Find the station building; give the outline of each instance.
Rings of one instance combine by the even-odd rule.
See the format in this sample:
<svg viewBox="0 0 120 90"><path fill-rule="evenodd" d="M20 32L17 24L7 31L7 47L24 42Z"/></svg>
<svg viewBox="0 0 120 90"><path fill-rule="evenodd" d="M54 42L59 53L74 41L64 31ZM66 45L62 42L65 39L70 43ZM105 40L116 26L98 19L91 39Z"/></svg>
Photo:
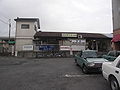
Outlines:
<svg viewBox="0 0 120 90"><path fill-rule="evenodd" d="M81 50L89 49L92 50L96 50L99 52L106 52L110 50L111 50L111 41L112 37L104 34L94 33L86 33L68 32L46 32L38 31L39 28L40 30L40 26L39 19L37 18L17 18L16 20L15 18L16 24L16 31L15 42L16 40L15 49L15 56L30 57L68 57L72 56L77 53Z"/></svg>
<svg viewBox="0 0 120 90"><path fill-rule="evenodd" d="M34 42L37 47L37 50L45 51L44 52L48 50L52 50L56 53L60 52L58 53L64 53L64 55L69 56L69 55L73 55L82 50L90 49L91 50L97 50L99 52L109 52L107 51L111 50L111 38L113 37L109 37L106 35L94 33L80 33L64 32L40 32L42 31L37 32L34 36Z"/></svg>

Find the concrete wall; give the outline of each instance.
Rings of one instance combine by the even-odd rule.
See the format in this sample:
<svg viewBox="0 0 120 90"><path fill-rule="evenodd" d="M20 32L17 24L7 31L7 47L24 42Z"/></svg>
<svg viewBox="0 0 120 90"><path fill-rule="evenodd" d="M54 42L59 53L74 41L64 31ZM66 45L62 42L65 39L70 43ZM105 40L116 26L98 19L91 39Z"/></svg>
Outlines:
<svg viewBox="0 0 120 90"><path fill-rule="evenodd" d="M120 0L112 0L112 4L113 12L113 28L114 30L120 28Z"/></svg>
<svg viewBox="0 0 120 90"><path fill-rule="evenodd" d="M33 37L34 33L35 35L35 29L34 31L35 27L33 26L37 23L34 22L17 22L16 25L16 29L17 27L16 32L16 37ZM30 26L30 28L28 29L21 29L21 24L29 24Z"/></svg>
<svg viewBox="0 0 120 90"><path fill-rule="evenodd" d="M35 24L36 26L37 27L37 23L35 22L31 22L33 21L29 22L25 22L19 21L17 22L16 23L16 40L15 51L23 51L23 46L26 45L33 45L33 37L36 32L35 30ZM29 29L21 29L21 24L29 24ZM38 28L36 28L37 31Z"/></svg>
<svg viewBox="0 0 120 90"><path fill-rule="evenodd" d="M23 51L23 45L33 45L33 40L29 38L23 38L25 39L19 38L21 39L17 38L16 41L16 51Z"/></svg>

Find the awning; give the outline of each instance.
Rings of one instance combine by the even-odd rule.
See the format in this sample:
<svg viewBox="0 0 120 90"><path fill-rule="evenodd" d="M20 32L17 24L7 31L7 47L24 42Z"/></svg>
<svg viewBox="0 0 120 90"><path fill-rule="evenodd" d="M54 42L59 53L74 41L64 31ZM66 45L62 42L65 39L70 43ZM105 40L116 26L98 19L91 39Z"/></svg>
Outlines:
<svg viewBox="0 0 120 90"><path fill-rule="evenodd" d="M111 41L113 42L117 42L120 41L120 34L116 34L118 35L115 35Z"/></svg>

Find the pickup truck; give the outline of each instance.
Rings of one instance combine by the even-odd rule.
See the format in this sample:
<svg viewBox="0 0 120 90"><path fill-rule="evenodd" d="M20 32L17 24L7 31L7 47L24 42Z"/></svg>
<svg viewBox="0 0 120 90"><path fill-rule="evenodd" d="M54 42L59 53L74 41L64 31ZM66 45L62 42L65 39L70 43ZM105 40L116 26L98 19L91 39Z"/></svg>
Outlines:
<svg viewBox="0 0 120 90"><path fill-rule="evenodd" d="M109 51L107 55L106 55L101 56L109 61L113 61L120 55L120 51Z"/></svg>
<svg viewBox="0 0 120 90"><path fill-rule="evenodd" d="M112 62L104 62L102 66L102 73L105 79L109 82L111 89L112 90L120 90L120 56L119 56Z"/></svg>

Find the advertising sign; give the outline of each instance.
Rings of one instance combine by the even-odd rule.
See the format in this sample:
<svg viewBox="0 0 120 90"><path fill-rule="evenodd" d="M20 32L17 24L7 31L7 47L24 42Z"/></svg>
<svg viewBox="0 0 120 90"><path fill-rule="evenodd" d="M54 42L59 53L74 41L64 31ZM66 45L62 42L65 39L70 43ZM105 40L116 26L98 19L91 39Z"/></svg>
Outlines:
<svg viewBox="0 0 120 90"><path fill-rule="evenodd" d="M23 50L28 50L26 51L33 50L33 45L23 45Z"/></svg>
<svg viewBox="0 0 120 90"><path fill-rule="evenodd" d="M41 45L40 47L39 45L39 50L46 51L55 49L54 48L54 46L50 45Z"/></svg>
<svg viewBox="0 0 120 90"><path fill-rule="evenodd" d="M60 46L60 50L63 51L69 51L70 50L70 46Z"/></svg>
<svg viewBox="0 0 120 90"><path fill-rule="evenodd" d="M77 37L77 34L72 34L66 33L62 33L62 37Z"/></svg>
<svg viewBox="0 0 120 90"><path fill-rule="evenodd" d="M74 51L78 51L85 50L85 46L73 45L71 47L73 52Z"/></svg>
<svg viewBox="0 0 120 90"><path fill-rule="evenodd" d="M71 46L60 46L60 50L63 51L78 51L85 50L85 46L73 45Z"/></svg>

